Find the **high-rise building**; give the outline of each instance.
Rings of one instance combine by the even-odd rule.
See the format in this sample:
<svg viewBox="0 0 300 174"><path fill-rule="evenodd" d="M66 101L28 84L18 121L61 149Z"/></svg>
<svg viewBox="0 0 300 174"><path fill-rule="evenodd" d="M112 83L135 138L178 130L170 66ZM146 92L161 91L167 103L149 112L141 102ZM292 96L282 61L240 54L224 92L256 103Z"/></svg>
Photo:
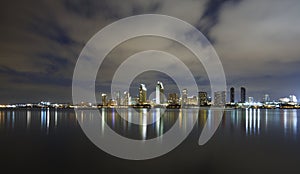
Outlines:
<svg viewBox="0 0 300 174"><path fill-rule="evenodd" d="M169 93L168 102L170 104L178 104L179 102L178 95L175 93L171 93L170 95Z"/></svg>
<svg viewBox="0 0 300 174"><path fill-rule="evenodd" d="M139 93L139 103L142 104L146 103L147 99L147 89L145 85L146 84L140 84Z"/></svg>
<svg viewBox="0 0 300 174"><path fill-rule="evenodd" d="M158 81L156 87L156 104L160 104L164 103L164 88L162 82Z"/></svg>
<svg viewBox="0 0 300 174"><path fill-rule="evenodd" d="M106 105L111 106L116 106L117 105L117 101L113 99L109 99L108 104Z"/></svg>
<svg viewBox="0 0 300 174"><path fill-rule="evenodd" d="M241 96L241 101L239 102L244 103L246 102L246 91L245 87L241 87L241 94L240 98Z"/></svg>
<svg viewBox="0 0 300 174"><path fill-rule="evenodd" d="M217 106L225 106L226 102L226 92L224 91L216 91L218 92L214 92L214 105Z"/></svg>
<svg viewBox="0 0 300 174"><path fill-rule="evenodd" d="M188 96L188 90L187 89L183 89L182 92L181 100L181 104L182 106L186 106L188 101L187 102L188 98L187 100Z"/></svg>
<svg viewBox="0 0 300 174"><path fill-rule="evenodd" d="M131 105L131 100L130 93L126 91L124 93L124 98L123 105L127 106L130 105Z"/></svg>
<svg viewBox="0 0 300 174"><path fill-rule="evenodd" d="M248 97L248 103L253 103L254 102L254 98L252 97Z"/></svg>
<svg viewBox="0 0 300 174"><path fill-rule="evenodd" d="M203 92L202 91L198 92L198 106L207 106L208 104L207 96L207 92Z"/></svg>
<svg viewBox="0 0 300 174"><path fill-rule="evenodd" d="M190 96L192 97L188 97L187 100L187 104L190 106L197 106L198 104L197 96Z"/></svg>
<svg viewBox="0 0 300 174"><path fill-rule="evenodd" d="M269 94L265 94L263 100L264 103L269 102L270 102L270 99Z"/></svg>
<svg viewBox="0 0 300 174"><path fill-rule="evenodd" d="M115 101L116 105L121 105L121 98L120 91L115 91L117 92L114 92L112 99Z"/></svg>
<svg viewBox="0 0 300 174"><path fill-rule="evenodd" d="M231 87L230 90L230 102L233 103L235 102L235 92L234 87Z"/></svg>
<svg viewBox="0 0 300 174"><path fill-rule="evenodd" d="M107 99L107 94L103 93L102 93L101 97L102 101L102 105L105 106L108 104Z"/></svg>

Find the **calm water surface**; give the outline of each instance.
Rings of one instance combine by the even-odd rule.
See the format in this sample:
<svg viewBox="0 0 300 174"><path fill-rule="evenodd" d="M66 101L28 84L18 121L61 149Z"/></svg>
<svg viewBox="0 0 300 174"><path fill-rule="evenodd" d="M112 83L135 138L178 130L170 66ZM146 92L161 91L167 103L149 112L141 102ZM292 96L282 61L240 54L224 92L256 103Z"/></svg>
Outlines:
<svg viewBox="0 0 300 174"><path fill-rule="evenodd" d="M142 126L131 124L121 118L114 109L99 109L103 116L102 119L117 133L128 138L144 140L154 138L161 135L170 129L177 119L182 132L186 131L187 127L192 126L193 121L197 121L191 133L183 143L168 154L151 160L137 161L123 160L105 153L90 142L82 130L77 120L86 121L93 121L93 116L86 113L76 116L74 110L62 109L6 109L0 111L0 171L6 173L28 172L33 173L132 173L233 173L300 173L300 110L267 110L259 109L237 110L226 110L222 122L215 134L205 146L198 146L198 139L205 123L213 121L210 110L167 110L158 122L147 126ZM145 117L141 117L141 121L150 121L156 118L161 111L158 108ZM130 110L123 110L129 120L132 116ZM147 110L137 110L143 114Z"/></svg>

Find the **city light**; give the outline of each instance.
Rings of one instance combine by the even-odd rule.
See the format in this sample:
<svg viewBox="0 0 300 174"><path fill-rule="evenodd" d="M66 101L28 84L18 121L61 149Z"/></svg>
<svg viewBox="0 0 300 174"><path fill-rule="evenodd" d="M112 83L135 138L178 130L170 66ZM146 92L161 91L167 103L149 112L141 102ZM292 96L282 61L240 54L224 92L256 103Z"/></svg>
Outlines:
<svg viewBox="0 0 300 174"><path fill-rule="evenodd" d="M77 108L112 108L116 107L121 108L135 107L140 108L151 108L155 107L157 108L164 107L172 109L185 108L203 107L218 106L224 106L228 108L255 108L274 109L278 108L287 109L300 109L300 105L299 104L296 96L292 94L287 97L282 97L275 101L270 101L270 95L266 94L263 96L261 101L256 101L253 97L249 96L246 101L246 88L241 86L240 91L240 100L237 101L235 97L235 90L232 86L228 92L224 91L215 91L213 100L211 100L212 97L208 95L208 92L204 91L199 91L197 96L188 94L188 89L183 89L181 92L181 97L178 93L173 93L165 94L166 89L161 81L157 81L153 99L147 99L148 92L145 84L140 84L138 94L138 96L134 97L130 95L129 91L114 91L110 99L106 93L100 93L101 101L100 103L92 103L83 101L79 104L57 103L53 103L49 101L42 101L38 103L30 103L4 104L0 104L0 108L52 108L61 109L68 108L72 109ZM227 103L226 101L227 92L229 95L229 100Z"/></svg>

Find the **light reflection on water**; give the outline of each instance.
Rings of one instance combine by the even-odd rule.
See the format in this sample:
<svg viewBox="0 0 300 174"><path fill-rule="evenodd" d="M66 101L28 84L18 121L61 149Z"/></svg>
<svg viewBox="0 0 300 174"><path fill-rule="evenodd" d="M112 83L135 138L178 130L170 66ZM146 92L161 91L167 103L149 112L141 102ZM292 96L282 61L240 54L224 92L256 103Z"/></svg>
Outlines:
<svg viewBox="0 0 300 174"><path fill-rule="evenodd" d="M188 109L176 110L166 110L162 117L154 124L147 125L147 122L151 122L161 115L161 110L157 108L148 113L146 109L141 109L138 113L140 115L134 115L129 109L121 110L125 116L123 120L114 109L101 109L101 131L103 135L105 133L104 124L106 123L114 130L120 134L129 137L143 140L159 136L171 128L178 118L179 123L179 127L184 134L188 127L193 126L193 124L195 117L190 116L198 113L198 129L200 132L204 125L207 121L208 126L214 124L214 118L211 114L212 110L194 110L192 111ZM248 109L234 110L225 110L225 112L221 127L221 129L228 129L231 127L241 132L244 132L246 136L257 136L261 134L271 134L275 131L278 133L282 132L286 137L291 135L296 137L299 132L298 114L299 110L291 109L281 110L277 109L273 110L257 109ZM1 110L0 113L0 130L28 129L29 130L39 127L42 133L48 134L56 129L70 125L78 127L77 120L86 121L93 121L93 115L85 112L78 115L79 118L75 115L73 110L66 110L48 109L31 109ZM137 125L129 123L134 116L137 116L141 125Z"/></svg>
<svg viewBox="0 0 300 174"><path fill-rule="evenodd" d="M105 134L106 130L105 123L112 129L116 132L123 136L135 139L139 139L144 140L153 138L158 137L171 128L178 118L179 124L180 129L181 127L182 134L186 133L188 127L193 127L196 120L197 114L196 110L182 110L181 112L178 110L171 110L163 113L163 117L159 117L162 112L161 109L157 108L152 110L143 109L139 109L138 112L132 112L132 108L126 109L119 109L118 111L123 115L124 119L120 117L118 112L113 109L100 109L101 117L100 121L101 135ZM92 125L96 119L94 115L92 119L86 118L90 111L82 110L78 114L80 122ZM132 117L135 117L139 124L135 124L131 123ZM154 124L148 124L159 118ZM186 116L181 116L184 114Z"/></svg>
<svg viewBox="0 0 300 174"><path fill-rule="evenodd" d="M247 136L257 136L262 133L266 134L267 133L272 134L273 131L280 132L287 136L291 135L295 136L299 133L298 128L299 127L298 122L298 113L297 115L298 110L294 109L277 110L255 109L247 109L243 110L234 110L226 111L225 116L226 121L229 121L234 128L238 129L242 126ZM227 117L230 115L230 118Z"/></svg>
<svg viewBox="0 0 300 174"><path fill-rule="evenodd" d="M3 110L0 111L0 130L11 131L18 130L22 131L23 130L33 130L37 131L39 128L39 132L43 133L48 134L53 130L57 128L64 127L71 125L77 126L77 121L74 113L70 110L61 110L42 108L44 109L25 109Z"/></svg>
<svg viewBox="0 0 300 174"><path fill-rule="evenodd" d="M206 173L279 173L299 173L300 141L299 120L300 110L282 110L276 109L272 110L258 109L226 109L221 123L215 135L203 147L197 144L201 132L206 122L210 128L218 122L212 115L216 111L204 109L199 110L195 109L167 110L155 124L134 125L122 119L114 109L100 109L102 115L98 124L100 128L99 136L104 136L109 132L104 125L106 124L116 132L121 135L129 138L142 140L156 138L158 143L162 142L164 137L160 136L170 129L176 122L180 130L178 134L185 134L191 126L195 126L190 136L181 144L171 152L162 157L147 161L140 162L121 160L107 154L93 145L82 131L77 121L96 123L91 111L83 112L76 117L74 110L48 109L16 109L14 110L0 110L0 150L2 157L1 165L13 170L17 165L30 166L38 172L53 169L50 173L54 173L58 171L68 171L65 173L78 173L90 169L88 173L93 173L101 171L112 171L112 163L115 169L120 168L120 173L134 173L147 169L148 173L156 173L161 170L163 174L171 168L179 173L198 173L202 171ZM148 113L141 109L138 116L126 109L122 111L128 121L137 116L142 124L155 119L161 113L161 109L153 109L153 112Z"/></svg>

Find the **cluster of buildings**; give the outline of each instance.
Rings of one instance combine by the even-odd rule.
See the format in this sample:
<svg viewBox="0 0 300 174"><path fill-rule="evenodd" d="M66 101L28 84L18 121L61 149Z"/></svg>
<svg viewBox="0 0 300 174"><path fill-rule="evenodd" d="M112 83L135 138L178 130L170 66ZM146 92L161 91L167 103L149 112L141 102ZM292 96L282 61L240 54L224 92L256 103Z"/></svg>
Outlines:
<svg viewBox="0 0 300 174"><path fill-rule="evenodd" d="M158 81L156 85L155 92L155 97L152 99L147 99L147 88L145 84L140 84L138 94L138 96L134 98L130 96L129 92L125 91L122 96L120 92L114 92L114 96L109 100L106 93L102 93L102 102L100 107L129 106L136 107L153 107L166 106L171 108L188 107L194 107L217 106L224 106L234 108L247 108L251 107L256 108L300 108L297 102L297 99L295 95L290 95L289 97L281 98L277 101L271 101L269 95L265 94L261 102L255 102L253 97L246 97L246 88L241 86L240 91L240 96L239 100L236 100L236 92L234 87L231 87L229 91L229 102L226 103L227 91L215 91L213 99L209 96L207 92L203 91L199 91L197 96L188 96L188 89L183 89L180 96L176 93L172 93L165 95L164 91L164 86L162 82Z"/></svg>
<svg viewBox="0 0 300 174"><path fill-rule="evenodd" d="M122 96L121 91L114 92L112 97L108 99L108 95L106 93L102 93L101 96L101 105L99 105L103 107L122 106L148 106L150 105L151 107L156 106L172 106L176 107L197 106L201 105L202 106L207 106L211 105L211 97L208 96L206 92L199 92L199 96L189 96L188 93L188 89L183 89L181 92L181 96L180 96L176 93L170 93L166 96L165 93L164 86L162 82L158 81L156 85L155 92L155 97L152 99L148 99L147 96L147 88L145 84L140 84L139 88L138 95L137 97L131 97L129 92L125 91Z"/></svg>
<svg viewBox="0 0 300 174"><path fill-rule="evenodd" d="M61 104L46 102L42 102L35 104L24 104L4 105L0 105L0 108L91 108L114 107L140 107L144 108L159 107L176 108L195 107L218 106L224 106L232 108L296 108L300 108L297 99L295 95L290 95L289 97L285 97L281 98L277 101L271 101L269 95L265 94L261 102L255 102L253 97L246 97L246 87L240 87L240 96L239 100L236 100L236 92L234 87L231 87L229 91L229 102L226 103L227 91L217 91L212 94L214 94L213 98L209 96L206 91L199 91L197 96L188 96L188 89L182 89L180 96L176 93L170 93L167 95L165 95L165 90L164 86L162 82L158 81L156 84L155 91L151 95L155 95L150 99L147 98L148 94L147 88L145 84L140 84L138 94L136 97L132 97L128 91L122 93L119 91L114 92L110 99L107 94L103 93L101 95L101 104L95 104L84 102L75 105L71 104Z"/></svg>
<svg viewBox="0 0 300 174"><path fill-rule="evenodd" d="M148 99L147 96L147 88L145 84L140 84L139 88L138 95L137 97L131 97L128 91L125 91L122 96L120 91L116 92L114 92L112 97L108 100L107 94L103 93L101 95L101 106L104 107L120 106L120 107L124 106L143 107L147 107L172 106L176 107L185 106L198 106L198 100L197 96L193 96L189 97L188 94L188 90L183 88L181 97L176 93L171 93L166 96L164 90L164 86L162 82L158 81L156 85L155 92L155 97L152 99Z"/></svg>
<svg viewBox="0 0 300 174"><path fill-rule="evenodd" d="M52 103L48 101L42 101L38 103L27 103L11 104L0 104L0 108L59 108L63 109L68 108L72 108L73 105L65 103L64 104L60 103Z"/></svg>
<svg viewBox="0 0 300 174"><path fill-rule="evenodd" d="M102 107L121 106L147 106L147 107L155 105L159 106L160 105L166 105L166 101L164 93L164 87L162 82L158 81L156 85L155 96L156 97L152 100L148 100L147 97L147 88L145 84L140 84L139 89L138 96L134 98L129 95L131 94L127 91L125 91L122 96L120 91L114 92L112 98L108 99L107 94L103 93L101 95L101 105ZM177 96L176 94L169 94L172 98L172 100L176 100Z"/></svg>
<svg viewBox="0 0 300 174"><path fill-rule="evenodd" d="M248 107L255 108L293 108L297 109L300 108L297 99L295 95L290 95L289 97L279 98L279 100L277 101L271 101L270 98L269 94L264 94L264 95L261 101L257 102L255 102L253 97L249 96L250 97L246 98L246 89L245 87L241 87L240 92L240 100L237 102L235 99L235 90L232 86L230 89L230 102L226 104L227 107L244 108L250 108Z"/></svg>

